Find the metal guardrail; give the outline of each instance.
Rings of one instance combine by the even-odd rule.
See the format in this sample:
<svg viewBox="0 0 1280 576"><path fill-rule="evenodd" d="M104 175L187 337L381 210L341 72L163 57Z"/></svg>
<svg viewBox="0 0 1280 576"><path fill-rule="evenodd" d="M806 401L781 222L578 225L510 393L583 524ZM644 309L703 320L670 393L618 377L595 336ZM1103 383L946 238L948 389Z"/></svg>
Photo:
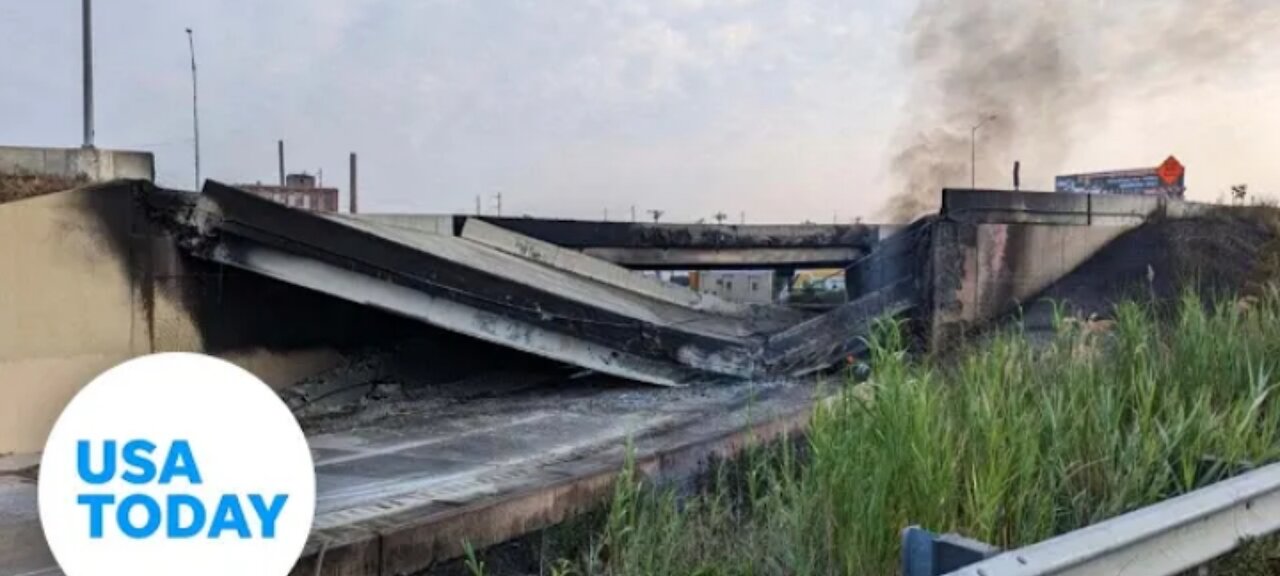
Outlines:
<svg viewBox="0 0 1280 576"><path fill-rule="evenodd" d="M999 554L1001 550L985 543L954 534L936 534L916 526L911 526L903 530L901 537L902 546L901 553L901 576L938 576L961 568Z"/></svg>
<svg viewBox="0 0 1280 576"><path fill-rule="evenodd" d="M1004 576L1114 574L1133 576L1174 574L1201 566L1249 541L1280 529L1280 464L1273 464L1209 486L1024 548L1008 551L949 572L954 576Z"/></svg>

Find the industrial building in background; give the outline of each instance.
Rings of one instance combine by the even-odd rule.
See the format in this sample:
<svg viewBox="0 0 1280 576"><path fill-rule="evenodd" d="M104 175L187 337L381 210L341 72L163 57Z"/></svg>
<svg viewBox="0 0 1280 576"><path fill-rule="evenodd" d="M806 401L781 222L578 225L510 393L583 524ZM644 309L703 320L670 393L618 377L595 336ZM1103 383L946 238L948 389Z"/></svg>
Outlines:
<svg viewBox="0 0 1280 576"><path fill-rule="evenodd" d="M320 212L338 212L338 189L319 186L315 176L304 172L286 175L284 185L265 185L261 183L249 184L237 184L236 187L263 198L291 207Z"/></svg>

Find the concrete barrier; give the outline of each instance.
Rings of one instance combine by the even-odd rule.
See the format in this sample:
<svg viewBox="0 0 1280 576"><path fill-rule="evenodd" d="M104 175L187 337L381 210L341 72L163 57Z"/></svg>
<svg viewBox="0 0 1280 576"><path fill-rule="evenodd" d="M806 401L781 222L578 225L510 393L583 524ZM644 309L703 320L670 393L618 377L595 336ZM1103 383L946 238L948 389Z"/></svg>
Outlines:
<svg viewBox="0 0 1280 576"><path fill-rule="evenodd" d="M49 176L74 180L79 179L95 182L103 182L118 179L154 180L154 157L150 152L109 150L93 148L55 148L0 146L0 174L25 174Z"/></svg>

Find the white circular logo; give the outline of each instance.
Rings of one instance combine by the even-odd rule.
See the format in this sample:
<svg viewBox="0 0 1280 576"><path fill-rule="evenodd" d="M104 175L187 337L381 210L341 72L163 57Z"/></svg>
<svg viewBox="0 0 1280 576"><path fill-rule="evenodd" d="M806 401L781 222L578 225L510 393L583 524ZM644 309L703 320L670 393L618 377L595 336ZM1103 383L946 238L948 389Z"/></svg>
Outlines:
<svg viewBox="0 0 1280 576"><path fill-rule="evenodd" d="M315 476L309 448L296 420L277 395L254 375L226 361L197 354L165 353L130 360L99 375L75 396L56 422L42 456L38 488L39 512L47 542L66 576L100 576L126 573L140 576L205 575L285 576L295 564L308 537L315 508Z"/></svg>

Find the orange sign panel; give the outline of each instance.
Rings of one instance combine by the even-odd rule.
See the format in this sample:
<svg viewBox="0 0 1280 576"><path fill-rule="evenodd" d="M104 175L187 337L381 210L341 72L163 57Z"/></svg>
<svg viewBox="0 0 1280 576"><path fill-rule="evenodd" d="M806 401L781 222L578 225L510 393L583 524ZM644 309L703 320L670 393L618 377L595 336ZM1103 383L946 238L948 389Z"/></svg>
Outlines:
<svg viewBox="0 0 1280 576"><path fill-rule="evenodd" d="M1157 174L1164 183L1171 186L1177 183L1183 177L1185 170L1184 166L1173 156L1169 156L1157 169Z"/></svg>

